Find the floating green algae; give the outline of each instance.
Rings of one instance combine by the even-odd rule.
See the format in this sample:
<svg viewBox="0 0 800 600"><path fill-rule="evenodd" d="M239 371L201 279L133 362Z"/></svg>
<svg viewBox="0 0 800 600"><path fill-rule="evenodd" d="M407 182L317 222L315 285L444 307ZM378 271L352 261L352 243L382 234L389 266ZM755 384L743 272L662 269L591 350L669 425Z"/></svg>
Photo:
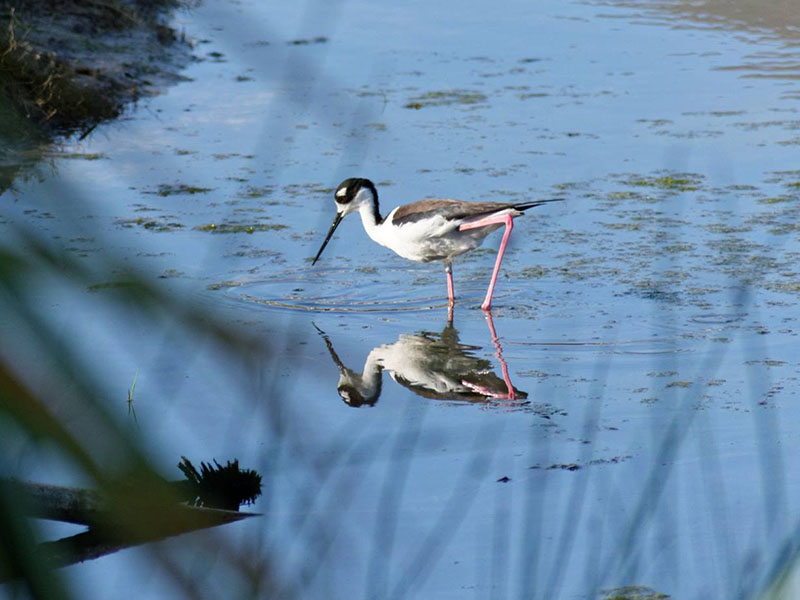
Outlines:
<svg viewBox="0 0 800 600"><path fill-rule="evenodd" d="M282 194L285 196L290 198L303 197L313 194L314 195L332 195L335 190L336 189L324 184L311 182L307 183L298 183L288 184L282 187ZM379 182L375 184L379 187L381 187L385 184Z"/></svg>
<svg viewBox="0 0 800 600"><path fill-rule="evenodd" d="M134 281L128 281L123 280L119 281L113 281L94 284L87 287L88 291L93 292L112 289L129 289L138 287L140 284Z"/></svg>
<svg viewBox="0 0 800 600"><path fill-rule="evenodd" d="M165 232L183 229L184 225L177 221L171 220L174 217L166 216L158 218L146 218L142 217L122 219L117 219L116 224L126 228L142 227L148 230L159 232Z"/></svg>
<svg viewBox="0 0 800 600"><path fill-rule="evenodd" d="M602 600L668 600L670 596L656 591L648 587L640 586L623 586L625 587L616 588L612 590L606 590L602 593L606 594Z"/></svg>
<svg viewBox="0 0 800 600"><path fill-rule="evenodd" d="M642 225L638 223L599 223L604 227L614 230L619 230L638 231L642 229Z"/></svg>
<svg viewBox="0 0 800 600"><path fill-rule="evenodd" d="M761 359L759 360L751 360L745 361L745 365L762 365L770 367L775 367L787 365L786 361L781 360L769 359Z"/></svg>
<svg viewBox="0 0 800 600"><path fill-rule="evenodd" d="M487 102L487 95L476 91L457 89L453 90L446 90L429 92L410 98L404 108L417 110L425 107L438 106L469 105L481 104Z"/></svg>
<svg viewBox="0 0 800 600"><path fill-rule="evenodd" d="M274 192L274 188L270 186L249 186L243 191L236 195L241 198L247 198L252 199L264 197L269 195Z"/></svg>
<svg viewBox="0 0 800 600"><path fill-rule="evenodd" d="M673 381L668 383L667 383L666 387L669 388L677 387L682 388L687 388L691 387L692 383L693 382L687 381Z"/></svg>
<svg viewBox="0 0 800 600"><path fill-rule="evenodd" d="M524 278L535 279L542 278L548 273L549 269L538 265L536 266L522 268L521 275Z"/></svg>
<svg viewBox="0 0 800 600"><path fill-rule="evenodd" d="M216 291L220 290L233 288L242 286L244 282L238 281L223 281L221 282L215 283L207 285L206 288L210 291Z"/></svg>
<svg viewBox="0 0 800 600"><path fill-rule="evenodd" d="M709 232L714 233L727 234L747 232L751 231L753 229L749 226L736 226L728 225L720 223L712 223L706 226L706 228Z"/></svg>
<svg viewBox="0 0 800 600"><path fill-rule="evenodd" d="M252 159L256 157L251 154L242 154L238 152L228 152L226 153L216 153L212 154L212 158L216 160L226 160L232 158L237 158Z"/></svg>
<svg viewBox="0 0 800 600"><path fill-rule="evenodd" d="M791 282L781 282L768 284L766 287L772 290L782 292L800 292L800 281L795 281Z"/></svg>
<svg viewBox="0 0 800 600"><path fill-rule="evenodd" d="M707 114L717 117L736 116L742 115L747 112L743 110L719 110L715 111L711 111Z"/></svg>
<svg viewBox="0 0 800 600"><path fill-rule="evenodd" d="M310 45L327 43L329 38L322 36L311 38L295 39L287 41L287 45L296 46L305 46Z"/></svg>
<svg viewBox="0 0 800 600"><path fill-rule="evenodd" d="M242 233L251 234L258 232L280 230L289 227L283 224L265 224L261 223L257 224L214 223L210 223L203 225L199 225L193 228L194 230L208 232L223 234L229 234Z"/></svg>
<svg viewBox="0 0 800 600"><path fill-rule="evenodd" d="M106 154L102 153L67 152L56 152L52 153L43 153L43 156L50 156L61 159L82 160L92 161L105 159L109 157Z"/></svg>
<svg viewBox="0 0 800 600"><path fill-rule="evenodd" d="M184 184L159 184L155 191L145 191L142 193L157 195L164 197L175 195L189 195L212 192L215 188L209 188Z"/></svg>
<svg viewBox="0 0 800 600"><path fill-rule="evenodd" d="M666 173L662 174L648 175L628 174L621 177L620 182L625 185L636 187L644 187L660 189L660 190L681 192L692 191L696 191L701 188L703 176L695 173Z"/></svg>
<svg viewBox="0 0 800 600"><path fill-rule="evenodd" d="M679 243L677 244L673 244L667 245L663 247L664 251L668 253L677 253L691 251L697 247L693 244L689 243Z"/></svg>
<svg viewBox="0 0 800 600"><path fill-rule="evenodd" d="M611 192L606 195L607 199L616 201L620 200L635 199L639 199L643 196L640 192L630 191L614 191L616 192Z"/></svg>
<svg viewBox="0 0 800 600"><path fill-rule="evenodd" d="M669 119L646 119L642 118L637 120L637 122L649 125L652 128L664 127L664 126L673 124L673 121Z"/></svg>

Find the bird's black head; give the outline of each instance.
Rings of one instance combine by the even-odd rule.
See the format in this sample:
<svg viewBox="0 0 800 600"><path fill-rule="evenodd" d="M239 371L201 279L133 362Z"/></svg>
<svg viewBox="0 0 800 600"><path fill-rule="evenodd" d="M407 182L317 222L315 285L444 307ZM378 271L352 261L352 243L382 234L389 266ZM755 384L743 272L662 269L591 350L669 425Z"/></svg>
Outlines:
<svg viewBox="0 0 800 600"><path fill-rule="evenodd" d="M378 386L377 393L366 395L357 387L351 384L342 384L337 387L337 392L342 400L351 407L358 408L365 406L374 406L376 403L380 394L380 385Z"/></svg>
<svg viewBox="0 0 800 600"><path fill-rule="evenodd" d="M349 213L358 211L365 206L371 206L372 212L378 222L382 220L379 214L377 190L370 180L363 178L350 178L343 181L337 188L335 192L335 200L337 213L325 239L316 256L312 261L312 265L316 263L342 219Z"/></svg>
<svg viewBox="0 0 800 600"><path fill-rule="evenodd" d="M337 188L335 192L335 200L338 205L344 206L348 204L356 198L362 189L366 189L370 191L373 197L377 202L377 191L374 184L369 179L363 178L348 178L341 183Z"/></svg>

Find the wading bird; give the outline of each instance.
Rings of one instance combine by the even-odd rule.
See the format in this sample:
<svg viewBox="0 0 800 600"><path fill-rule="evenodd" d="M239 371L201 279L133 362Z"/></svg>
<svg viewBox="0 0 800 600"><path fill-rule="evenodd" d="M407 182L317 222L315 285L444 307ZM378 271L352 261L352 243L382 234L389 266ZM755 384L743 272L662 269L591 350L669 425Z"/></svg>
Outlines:
<svg viewBox="0 0 800 600"><path fill-rule="evenodd" d="M484 310L490 310L493 293L504 252L513 226L513 218L520 216L526 210L561 198L516 203L470 202L447 199L427 199L395 208L384 218L380 216L377 190L370 180L362 178L350 178L343 181L335 191L336 216L312 264L316 263L342 219L349 213L359 212L366 232L372 240L407 259L420 262L443 261L446 270L449 305L451 311L455 300L452 270L452 264L455 257L478 247L490 233L505 224L505 229L486 296L481 306Z"/></svg>

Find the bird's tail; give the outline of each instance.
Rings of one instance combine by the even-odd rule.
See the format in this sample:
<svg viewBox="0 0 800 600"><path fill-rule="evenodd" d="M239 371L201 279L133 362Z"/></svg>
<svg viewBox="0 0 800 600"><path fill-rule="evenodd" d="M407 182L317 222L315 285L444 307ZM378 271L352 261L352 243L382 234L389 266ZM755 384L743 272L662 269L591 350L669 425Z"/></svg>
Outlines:
<svg viewBox="0 0 800 600"><path fill-rule="evenodd" d="M524 211L528 209L540 206L547 203L563 201L566 200L563 198L552 198L548 199L544 199L514 204L513 208L519 211Z"/></svg>

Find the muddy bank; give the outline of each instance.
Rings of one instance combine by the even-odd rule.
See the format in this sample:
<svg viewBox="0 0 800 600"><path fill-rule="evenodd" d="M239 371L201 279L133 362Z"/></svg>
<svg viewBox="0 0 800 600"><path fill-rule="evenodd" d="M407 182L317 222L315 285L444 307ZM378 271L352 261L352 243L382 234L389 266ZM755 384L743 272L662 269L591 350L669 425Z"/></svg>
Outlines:
<svg viewBox="0 0 800 600"><path fill-rule="evenodd" d="M738 0L734 2L730 0L624 0L607 3L617 7L621 6L656 12L680 21L688 20L706 27L737 30L780 38L793 46L797 43L800 24L800 14L795 3L788 0Z"/></svg>
<svg viewBox="0 0 800 600"><path fill-rule="evenodd" d="M179 72L191 59L189 45L179 32L165 24L169 14L183 4L175 0L99 0L87 2L76 0L0 0L0 68L3 74L0 84L0 136L15 139L66 133L85 133L102 121L119 115L125 105L141 97L156 94L160 88L180 80Z"/></svg>

